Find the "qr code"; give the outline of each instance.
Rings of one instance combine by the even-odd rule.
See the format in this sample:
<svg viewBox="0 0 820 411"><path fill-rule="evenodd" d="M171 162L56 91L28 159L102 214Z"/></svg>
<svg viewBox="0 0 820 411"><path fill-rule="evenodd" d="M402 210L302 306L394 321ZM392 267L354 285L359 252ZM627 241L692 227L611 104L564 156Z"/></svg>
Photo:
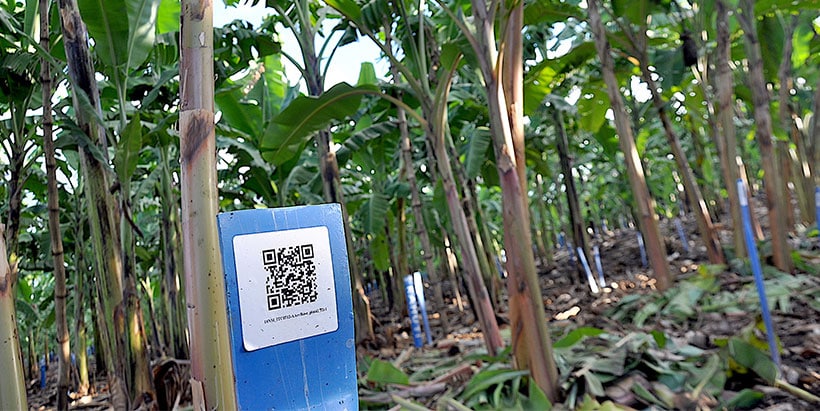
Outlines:
<svg viewBox="0 0 820 411"><path fill-rule="evenodd" d="M266 280L266 290L268 310L273 310L291 307L316 301L318 297L317 278L316 266L314 262L314 250L312 244L302 245L262 250L262 258L264 267L269 273Z"/></svg>

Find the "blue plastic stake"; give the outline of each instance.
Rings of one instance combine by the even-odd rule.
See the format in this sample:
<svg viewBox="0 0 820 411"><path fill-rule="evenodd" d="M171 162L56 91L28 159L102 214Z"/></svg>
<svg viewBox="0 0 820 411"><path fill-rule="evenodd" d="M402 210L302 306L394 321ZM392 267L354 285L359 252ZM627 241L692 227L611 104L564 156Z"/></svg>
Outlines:
<svg viewBox="0 0 820 411"><path fill-rule="evenodd" d="M338 203L312 206L247 210L219 214L217 218L225 277L233 364L234 380L221 382L233 385L237 395L237 405L240 410L282 409L295 410L323 409L358 410L354 323L347 250L341 210Z"/></svg>
<svg viewBox="0 0 820 411"><path fill-rule="evenodd" d="M815 199L816 223L818 230L818 238L820 241L820 186L815 187Z"/></svg>
<svg viewBox="0 0 820 411"><path fill-rule="evenodd" d="M679 237L685 251L688 253L690 252L690 248L685 232L683 225L680 218L675 218L674 221Z"/></svg>
<svg viewBox="0 0 820 411"><path fill-rule="evenodd" d="M423 346L422 332L419 317L419 313L413 277L413 275L406 275L404 279L407 307L411 323L411 329L415 347L419 348Z"/></svg>
<svg viewBox="0 0 820 411"><path fill-rule="evenodd" d="M593 253L597 271L598 275L598 278L601 288L603 288L607 286L604 276L603 272L601 259L599 249L597 245L593 247Z"/></svg>
<svg viewBox="0 0 820 411"><path fill-rule="evenodd" d="M592 275L590 267L581 247L577 247L576 250L580 260L585 270L586 276L591 290L594 295L600 292L599 288L595 280Z"/></svg>
<svg viewBox="0 0 820 411"><path fill-rule="evenodd" d="M495 256L494 258L494 262L500 279L505 279L505 271L503 265L499 256Z"/></svg>
<svg viewBox="0 0 820 411"><path fill-rule="evenodd" d="M643 267L647 267L648 265L647 257L646 253L645 246L642 236L642 235L639 230L637 233L637 240L639 247L641 260Z"/></svg>
<svg viewBox="0 0 820 411"><path fill-rule="evenodd" d="M40 378L40 388L43 389L46 387L47 375L47 366L46 362L45 357L41 357L40 362L39 360Z"/></svg>
<svg viewBox="0 0 820 411"><path fill-rule="evenodd" d="M741 178L737 182L739 200L741 207L745 242L753 273L761 306L764 323L766 328L767 336L771 357L779 372L781 361L780 355L777 347L775 335L770 312L766 295L764 282L762 274L762 269L754 236L752 230L750 212L744 184Z"/></svg>
<svg viewBox="0 0 820 411"><path fill-rule="evenodd" d="M413 273L415 292L423 322L424 329L427 339L427 344L431 346L433 345L431 328L430 330L428 313L426 309L426 300L424 294L424 285L421 273L417 271Z"/></svg>
<svg viewBox="0 0 820 411"><path fill-rule="evenodd" d="M563 232L562 232L558 234L558 244L562 247L564 247L566 245L565 241L565 236Z"/></svg>

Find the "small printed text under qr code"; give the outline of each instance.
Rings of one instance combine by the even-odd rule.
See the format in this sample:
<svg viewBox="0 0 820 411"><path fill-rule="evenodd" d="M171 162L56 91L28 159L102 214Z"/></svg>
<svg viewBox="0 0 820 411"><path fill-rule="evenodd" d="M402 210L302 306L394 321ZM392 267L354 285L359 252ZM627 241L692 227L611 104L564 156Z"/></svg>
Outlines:
<svg viewBox="0 0 820 411"><path fill-rule="evenodd" d="M262 250L262 258L264 267L269 273L266 280L267 310L273 310L291 307L316 301L318 297L316 266L314 262L314 252L312 244L302 245Z"/></svg>

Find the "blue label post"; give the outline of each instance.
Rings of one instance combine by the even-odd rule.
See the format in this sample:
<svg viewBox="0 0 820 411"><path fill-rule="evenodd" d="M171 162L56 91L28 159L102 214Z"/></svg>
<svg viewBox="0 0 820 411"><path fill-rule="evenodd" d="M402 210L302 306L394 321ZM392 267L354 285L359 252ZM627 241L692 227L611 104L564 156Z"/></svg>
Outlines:
<svg viewBox="0 0 820 411"><path fill-rule="evenodd" d="M683 247L684 251L688 253L690 252L690 248L685 232L682 222L679 218L675 218L674 221L679 237Z"/></svg>
<svg viewBox="0 0 820 411"><path fill-rule="evenodd" d="M737 187L742 216L742 220L744 231L744 238L748 255L752 269L757 290L768 341L771 358L776 366L778 374L780 373L781 359L778 347L768 302L766 295L762 269L757 247L751 224L751 213L746 194L745 186L742 179L737 179Z"/></svg>
<svg viewBox="0 0 820 411"><path fill-rule="evenodd" d="M217 216L226 282L226 291L233 360L234 382L239 410L269 410L273 409L304 410L321 409L358 410L354 323L347 250L341 210L338 204L251 210L223 213Z"/></svg>
<svg viewBox="0 0 820 411"><path fill-rule="evenodd" d="M422 317L424 330L427 344L431 346L433 345L432 334L429 323L429 318L426 306L426 299L424 295L424 286L422 274L416 270L413 274L415 292L420 312Z"/></svg>
<svg viewBox="0 0 820 411"><path fill-rule="evenodd" d="M593 247L593 253L596 267L598 275L599 284L602 289L608 286L607 285L604 275L602 267L602 263L598 246L597 245Z"/></svg>
<svg viewBox="0 0 820 411"><path fill-rule="evenodd" d="M815 187L815 204L816 222L816 226L818 230L818 240L820 240L820 186L816 186L818 187Z"/></svg>
<svg viewBox="0 0 820 411"><path fill-rule="evenodd" d="M647 255L645 248L644 241L642 235L640 231L638 231L636 235L637 237L637 241L639 246L641 262L643 267L647 267L648 266Z"/></svg>
<svg viewBox="0 0 820 411"><path fill-rule="evenodd" d="M418 306L413 275L406 275L403 280L404 281L406 298L408 314L411 322L411 329L415 347L419 348L423 346L422 331L420 322Z"/></svg>
<svg viewBox="0 0 820 411"><path fill-rule="evenodd" d="M40 388L43 389L46 387L47 377L47 364L44 356L40 359L39 363L40 377Z"/></svg>
<svg viewBox="0 0 820 411"><path fill-rule="evenodd" d="M591 270L585 255L581 247L577 247L577 254L582 263L583 268L584 268L589 285L591 290L593 294L598 294L600 290L591 272Z"/></svg>

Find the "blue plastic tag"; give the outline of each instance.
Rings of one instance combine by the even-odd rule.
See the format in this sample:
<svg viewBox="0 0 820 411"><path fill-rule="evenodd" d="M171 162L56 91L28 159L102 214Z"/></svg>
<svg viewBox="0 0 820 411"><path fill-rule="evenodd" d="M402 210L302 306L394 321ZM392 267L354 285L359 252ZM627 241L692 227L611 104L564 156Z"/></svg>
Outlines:
<svg viewBox="0 0 820 411"><path fill-rule="evenodd" d="M338 204L269 209L260 209L223 213L217 215L225 275L236 393L239 408L245 410L303 410L314 409L357 410L358 406L353 313L347 252L341 210Z"/></svg>

